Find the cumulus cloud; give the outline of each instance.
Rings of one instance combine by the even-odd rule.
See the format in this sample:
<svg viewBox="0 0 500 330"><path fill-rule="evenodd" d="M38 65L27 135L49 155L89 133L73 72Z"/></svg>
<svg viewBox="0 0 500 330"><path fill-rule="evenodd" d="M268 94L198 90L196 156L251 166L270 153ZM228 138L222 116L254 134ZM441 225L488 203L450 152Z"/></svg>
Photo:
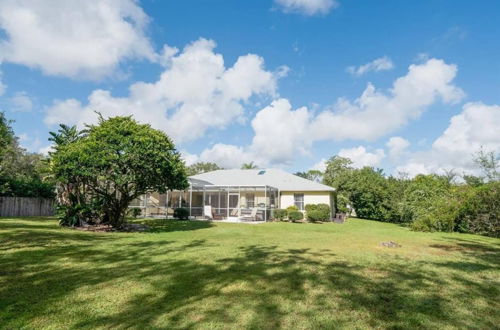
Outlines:
<svg viewBox="0 0 500 330"><path fill-rule="evenodd" d="M259 56L252 54L240 56L231 68L225 68L223 56L214 52L215 41L200 39L188 45L179 53L170 50L169 63L156 83L136 82L129 87L129 95L125 97L115 97L107 90L96 90L91 93L86 104L74 99L57 101L48 109L45 121L48 125L61 123L82 125L86 123L94 123L97 119L96 111L105 116L132 115L141 122L149 123L154 127L165 131L178 143L196 139L204 135L205 131L210 128L223 128L231 122L243 116L244 112L243 103L248 102L252 96L276 96L277 80L283 75L283 71L271 72L264 69L264 60Z"/></svg>
<svg viewBox="0 0 500 330"><path fill-rule="evenodd" d="M346 149L342 149L337 153L341 157L349 158L353 163L353 167L361 168L367 166L376 166L380 164L381 160L385 157L385 152L381 149L377 149L372 152L367 151L365 147L359 145L358 147Z"/></svg>
<svg viewBox="0 0 500 330"><path fill-rule="evenodd" d="M17 112L30 112L33 108L33 103L32 99L28 96L26 92L16 92L9 100L10 106L12 111Z"/></svg>
<svg viewBox="0 0 500 330"><path fill-rule="evenodd" d="M0 72L0 96L2 96L5 92L7 88L7 86L2 80L2 75L3 75L1 71Z"/></svg>
<svg viewBox="0 0 500 330"><path fill-rule="evenodd" d="M316 140L325 140L329 139L340 140L348 139L365 140L375 140L405 125L411 120L418 118L426 109L440 99L445 103L456 103L463 98L464 92L453 84L457 71L457 67L438 59L430 59L424 63L410 65L407 74L397 79L390 90L385 92L376 89L373 85L369 84L360 97L352 101L340 98L331 110L324 111L317 116L312 124L312 129Z"/></svg>
<svg viewBox="0 0 500 330"><path fill-rule="evenodd" d="M410 145L409 141L401 137L397 136L393 137L391 137L386 144L387 149L388 147L389 157L394 160L395 160L399 158L404 155L407 149Z"/></svg>
<svg viewBox="0 0 500 330"><path fill-rule="evenodd" d="M388 70L392 69L394 66L392 61L389 57L385 56L376 59L370 62L363 65L357 67L355 66L351 66L346 69L347 72L353 75L358 77L363 75L369 72L376 72Z"/></svg>
<svg viewBox="0 0 500 330"><path fill-rule="evenodd" d="M338 6L337 1L333 0L275 0L275 3L281 8L283 12L288 13L298 13L309 16L316 15L323 15L328 13L334 8Z"/></svg>
<svg viewBox="0 0 500 330"><path fill-rule="evenodd" d="M83 79L98 79L113 73L124 59L147 59L153 61L159 60L145 34L149 18L134 0L98 0L90 1L68 0L54 0L49 3L35 0L2 0L0 4L0 28L6 35L0 42L0 60L39 69L46 74Z"/></svg>
<svg viewBox="0 0 500 330"><path fill-rule="evenodd" d="M461 113L452 117L449 125L442 135L437 138L432 145L431 149L419 152L413 153L405 164L398 166L397 170L401 172L405 172L411 175L415 175L419 173L440 173L446 170L455 169L458 173L467 172L473 172L477 170L473 160L473 154L477 152L482 148L487 151L492 151L500 153L500 139L499 135L500 123L500 105L487 105L480 102L474 102L465 104Z"/></svg>
<svg viewBox="0 0 500 330"><path fill-rule="evenodd" d="M271 105L260 110L251 123L255 133L251 145L240 147L240 151L263 166L268 165L289 165L297 155L306 155L314 142L325 140L374 140L406 125L410 120L418 118L426 109L440 99L446 103L455 103L462 99L464 92L452 83L457 71L456 65L447 64L441 60L430 59L424 63L410 66L407 74L397 79L388 92L377 91L371 83L360 97L352 102L341 98L334 107L315 113L304 107L294 110L287 99L276 99ZM358 164L374 166L386 155L380 150L371 153L360 147L343 151L358 159ZM393 140L391 144L401 143L403 141Z"/></svg>
<svg viewBox="0 0 500 330"><path fill-rule="evenodd" d="M311 167L311 170L318 170L322 172L324 172L326 170L327 166L327 160L323 158L318 162L316 163Z"/></svg>

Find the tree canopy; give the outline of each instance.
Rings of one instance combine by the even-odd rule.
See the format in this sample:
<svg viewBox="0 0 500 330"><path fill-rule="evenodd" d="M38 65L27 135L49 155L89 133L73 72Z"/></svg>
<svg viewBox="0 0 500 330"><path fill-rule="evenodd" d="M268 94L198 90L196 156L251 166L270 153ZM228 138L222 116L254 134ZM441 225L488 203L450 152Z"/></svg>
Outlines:
<svg viewBox="0 0 500 330"><path fill-rule="evenodd" d="M197 162L187 167L187 175L190 176L194 175L208 172L223 169L223 168L218 166L216 163L208 162Z"/></svg>
<svg viewBox="0 0 500 330"><path fill-rule="evenodd" d="M108 222L114 226L119 226L124 222L127 209L132 200L149 191L157 191L162 193L170 189L185 189L188 185L185 167L180 155L169 137L161 131L153 129L148 125L140 124L129 117L114 117L107 119L100 118L99 125L89 126L86 132L75 134L75 129L61 126L59 133L52 134L53 140L58 142L56 149L51 155L51 162L52 170L57 182L65 186L78 187L65 192L71 196L62 199L70 202L76 200L77 204L99 204L102 222Z"/></svg>

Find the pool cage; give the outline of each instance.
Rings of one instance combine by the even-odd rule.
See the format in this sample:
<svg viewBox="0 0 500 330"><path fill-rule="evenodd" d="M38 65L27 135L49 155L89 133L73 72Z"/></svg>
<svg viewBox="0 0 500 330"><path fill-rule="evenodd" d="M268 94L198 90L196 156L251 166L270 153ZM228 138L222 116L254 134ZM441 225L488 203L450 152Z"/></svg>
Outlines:
<svg viewBox="0 0 500 330"><path fill-rule="evenodd" d="M164 194L160 194L155 192L148 193L133 201L129 208L141 208L141 216L148 217L172 217L175 209L181 207L189 210L190 219L210 219L214 220L237 219L257 221L266 221L272 218L273 210L279 207L279 189L265 185L252 185L248 186L236 185L214 185L191 182L189 188L183 191L168 191Z"/></svg>

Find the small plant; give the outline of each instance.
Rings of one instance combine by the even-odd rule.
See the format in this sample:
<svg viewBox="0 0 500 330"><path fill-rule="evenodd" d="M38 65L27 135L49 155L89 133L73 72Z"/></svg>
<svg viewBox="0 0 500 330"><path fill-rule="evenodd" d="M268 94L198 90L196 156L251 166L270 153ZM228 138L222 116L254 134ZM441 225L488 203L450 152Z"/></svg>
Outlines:
<svg viewBox="0 0 500 330"><path fill-rule="evenodd" d="M294 205L287 207L286 210L287 212L298 211L299 211L298 207Z"/></svg>
<svg viewBox="0 0 500 330"><path fill-rule="evenodd" d="M142 214L142 212L141 208L133 207L135 208L130 208L128 214L129 212L129 215L133 217L135 219Z"/></svg>
<svg viewBox="0 0 500 330"><path fill-rule="evenodd" d="M283 209L275 209L273 214L273 218L280 221L284 221L286 219L287 215L287 210Z"/></svg>
<svg viewBox="0 0 500 330"><path fill-rule="evenodd" d="M187 220L189 217L189 210L185 208L178 208L174 209L173 217L179 220Z"/></svg>
<svg viewBox="0 0 500 330"><path fill-rule="evenodd" d="M303 219L303 213L299 211L291 211L289 212L288 213L288 217L290 221L294 222L299 221Z"/></svg>

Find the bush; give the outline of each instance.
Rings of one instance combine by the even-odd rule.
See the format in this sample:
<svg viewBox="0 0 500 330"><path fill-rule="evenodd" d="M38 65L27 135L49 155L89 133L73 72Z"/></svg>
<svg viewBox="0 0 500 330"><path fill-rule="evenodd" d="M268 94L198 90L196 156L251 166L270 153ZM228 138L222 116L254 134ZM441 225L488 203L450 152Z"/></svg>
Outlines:
<svg viewBox="0 0 500 330"><path fill-rule="evenodd" d="M288 213L291 212L295 211L299 211L298 207L294 205L287 207L286 210Z"/></svg>
<svg viewBox="0 0 500 330"><path fill-rule="evenodd" d="M442 231L451 232L455 227L455 219L457 218L458 214L460 200L454 196L442 196L433 200L427 212L418 214L415 220L411 225L412 229L420 231Z"/></svg>
<svg viewBox="0 0 500 330"><path fill-rule="evenodd" d="M305 206L306 210L307 220L312 222L319 221L328 221L330 218L330 209L329 205L325 204L309 204Z"/></svg>
<svg viewBox="0 0 500 330"><path fill-rule="evenodd" d="M306 214L307 213L311 211L313 211L317 209L317 204L306 204L305 207Z"/></svg>
<svg viewBox="0 0 500 330"><path fill-rule="evenodd" d="M142 211L141 208L133 207L135 208L130 208L128 212L133 218L136 218L141 215Z"/></svg>
<svg viewBox="0 0 500 330"><path fill-rule="evenodd" d="M294 221L292 222L298 221L303 219L303 213L299 211L290 211L289 213L288 211L288 216L289 220Z"/></svg>
<svg viewBox="0 0 500 330"><path fill-rule="evenodd" d="M287 210L283 209L275 209L273 212L273 218L280 221L284 221L287 216Z"/></svg>
<svg viewBox="0 0 500 330"><path fill-rule="evenodd" d="M189 210L185 208L178 208L174 209L173 217L180 220L187 220L189 217Z"/></svg>
<svg viewBox="0 0 500 330"><path fill-rule="evenodd" d="M463 204L459 212L456 223L456 230L461 231L468 232L495 237L500 237L500 203L498 202L500 199L500 182L492 182L475 188L473 193L469 197Z"/></svg>

